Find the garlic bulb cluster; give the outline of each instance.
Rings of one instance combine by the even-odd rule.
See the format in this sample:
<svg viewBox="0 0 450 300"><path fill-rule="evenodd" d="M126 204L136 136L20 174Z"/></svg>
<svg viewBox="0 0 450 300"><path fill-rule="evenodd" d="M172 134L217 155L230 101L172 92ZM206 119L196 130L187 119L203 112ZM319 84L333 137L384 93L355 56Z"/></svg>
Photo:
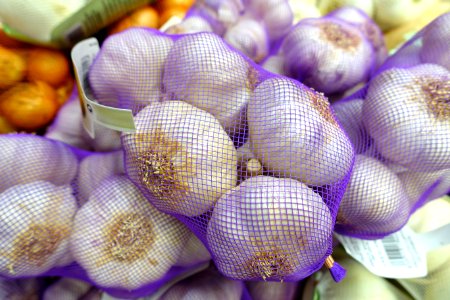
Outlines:
<svg viewBox="0 0 450 300"><path fill-rule="evenodd" d="M8 188L18 184L28 183L39 180L47 181L57 185L63 185L68 184L75 179L78 168L78 162L76 156L68 146L60 142L51 140L43 137L30 134L12 134L8 135L0 135L0 159L1 163L0 170L0 193Z"/></svg>
<svg viewBox="0 0 450 300"><path fill-rule="evenodd" d="M7 189L0 194L0 240L0 274L9 277L16 277L40 275L54 267L67 265L73 261L69 251L69 238L72 228L72 223L77 207L77 203L70 186L57 186L47 181L35 181L30 183L19 184Z"/></svg>
<svg viewBox="0 0 450 300"><path fill-rule="evenodd" d="M88 293L88 291L93 287L89 283L80 280L69 278L62 278L47 288L43 294L42 300L53 300L58 299L71 300L75 300L84 299L83 296Z"/></svg>
<svg viewBox="0 0 450 300"><path fill-rule="evenodd" d="M233 143L217 120L210 114L185 102L179 101L168 101L147 106L135 116L136 132L123 134L122 139L125 154L126 172L129 177L144 190L146 196L151 195L152 204L164 212L181 214L187 216L193 216L203 214L210 209L221 195L236 185L237 175L237 154Z"/></svg>
<svg viewBox="0 0 450 300"><path fill-rule="evenodd" d="M448 29L450 26L450 13L446 13L425 27L422 36L423 45L420 52L420 56L421 60L425 63L429 63L438 64L446 68L450 71L450 46L448 42L450 39L450 32Z"/></svg>
<svg viewBox="0 0 450 300"><path fill-rule="evenodd" d="M245 284L253 300L295 300L296 292L298 288L298 282L281 282L259 281L250 281Z"/></svg>
<svg viewBox="0 0 450 300"><path fill-rule="evenodd" d="M382 156L388 160L414 171L427 172L450 168L450 157L447 152L450 147L450 104L448 100L450 95L450 72L439 65L429 64L422 64L408 69L392 68L381 73L371 81L367 93L363 107L363 119L365 127L374 141L375 146Z"/></svg>
<svg viewBox="0 0 450 300"><path fill-rule="evenodd" d="M410 208L409 201L401 181L392 171L381 162L374 158L359 154L356 157L351 176L345 192L342 198L337 216L336 225L337 232L345 231L347 233L369 236L383 236L396 231L402 227L408 220Z"/></svg>
<svg viewBox="0 0 450 300"><path fill-rule="evenodd" d="M233 278L247 280L251 279L279 281L284 279L292 281L304 278L321 267L330 250L333 226L333 221L329 210L320 196L304 184L292 179L283 179L266 176L256 176L248 179L222 196L216 204L207 228L207 241L216 265L223 275Z"/></svg>
<svg viewBox="0 0 450 300"><path fill-rule="evenodd" d="M134 114L148 104L160 101L162 97L162 73L167 56L173 44L172 38L161 34L156 30L140 28L133 28L108 37L104 42L101 49L90 68L88 79L94 94L99 103L109 106L124 108L131 108Z"/></svg>
<svg viewBox="0 0 450 300"><path fill-rule="evenodd" d="M247 115L251 150L267 169L272 172L281 173L283 177L295 178L310 185L320 185L333 184L344 178L350 171L353 159L353 149L349 140L334 118L327 99L321 94L313 91L300 83L284 77L273 77L262 82L255 90L248 106Z"/></svg>
<svg viewBox="0 0 450 300"><path fill-rule="evenodd" d="M227 44L217 35L210 33L198 33L193 35L186 35L175 41L174 45L168 55L164 70L163 82L168 100L182 100L212 114L227 131L238 131L244 120L243 114L257 80L256 72L246 60L239 54L231 50Z"/></svg>
<svg viewBox="0 0 450 300"><path fill-rule="evenodd" d="M202 242L198 239L196 235L191 232L187 241L175 265L178 266L182 266L186 267L191 266L197 264L201 262L206 262L211 260L211 255Z"/></svg>
<svg viewBox="0 0 450 300"><path fill-rule="evenodd" d="M329 94L342 92L362 81L366 80L373 65L374 57L374 51L370 43L358 28L339 19L331 17L324 17L315 19L304 19L291 28L289 32L283 40L280 50L285 56L285 69L288 75L317 90Z"/></svg>
<svg viewBox="0 0 450 300"><path fill-rule="evenodd" d="M150 204L133 183L124 176L111 176L102 181L91 195L88 201L76 214L70 242L70 248L75 260L86 270L90 280L103 287L111 287L132 290L161 278L177 260L186 241L188 230L184 225L173 217L160 212Z"/></svg>
<svg viewBox="0 0 450 300"><path fill-rule="evenodd" d="M104 153L94 153L86 157L80 162L79 171L77 178L77 188L78 195L77 195L81 205L83 205L89 198L91 194L104 179L110 176L124 174L124 164L123 151L119 150L114 152Z"/></svg>

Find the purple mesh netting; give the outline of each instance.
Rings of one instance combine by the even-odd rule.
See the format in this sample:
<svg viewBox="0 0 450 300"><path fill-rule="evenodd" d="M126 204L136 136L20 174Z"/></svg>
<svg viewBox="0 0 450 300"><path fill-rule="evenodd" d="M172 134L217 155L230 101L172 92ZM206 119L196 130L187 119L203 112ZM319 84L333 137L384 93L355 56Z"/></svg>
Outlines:
<svg viewBox="0 0 450 300"><path fill-rule="evenodd" d="M333 116L327 98L297 81L269 73L233 49L217 35L210 33L171 36L151 30L131 29L110 37L104 43L89 72L89 78L94 94L100 103L132 109L137 132L121 134L125 160L125 173L151 203L159 210L175 216L190 228L209 250L215 264L223 275L235 279L296 281L310 275L322 266L332 249L332 232L339 203L348 181L354 158L354 153L350 141Z"/></svg>
<svg viewBox="0 0 450 300"><path fill-rule="evenodd" d="M332 104L338 119L351 140L357 154L350 182L341 202L335 228L338 233L364 238L379 238L399 230L408 220L411 213L426 203L450 192L450 75L448 61L450 50L448 39L450 32L450 12L438 18L419 32L381 66L366 86L348 97Z"/></svg>

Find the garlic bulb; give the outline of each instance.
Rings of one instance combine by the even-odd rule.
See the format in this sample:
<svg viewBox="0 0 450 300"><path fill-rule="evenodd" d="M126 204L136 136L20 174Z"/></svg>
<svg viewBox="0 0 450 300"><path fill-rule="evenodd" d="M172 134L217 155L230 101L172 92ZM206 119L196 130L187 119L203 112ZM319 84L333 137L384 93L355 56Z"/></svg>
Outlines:
<svg viewBox="0 0 450 300"><path fill-rule="evenodd" d="M449 44L450 36L450 31L448 30L450 26L450 13L446 13L439 17L427 26L425 28L422 33L423 45L420 52L420 57L423 62L427 63L431 63L438 64L450 70L450 48Z"/></svg>
<svg viewBox="0 0 450 300"><path fill-rule="evenodd" d="M185 267L190 266L197 264L201 262L206 262L211 260L211 255L202 242L198 239L196 235L191 232L187 241L175 265L177 266L181 266Z"/></svg>
<svg viewBox="0 0 450 300"><path fill-rule="evenodd" d="M238 21L227 30L223 37L224 40L236 49L240 51L251 59L256 62L260 62L268 55L269 49L269 43L266 31L262 23L254 19L247 17L241 17Z"/></svg>
<svg viewBox="0 0 450 300"><path fill-rule="evenodd" d="M124 166L123 151L119 150L114 152L104 153L94 153L84 158L80 163L79 171L77 179L78 197L81 206L89 199L92 192L94 191L101 181L110 176L124 174Z"/></svg>
<svg viewBox="0 0 450 300"><path fill-rule="evenodd" d="M90 290L92 286L88 283L80 280L69 278L61 278L60 280L48 287L45 291L43 295L43 300L53 300L57 299L72 300L76 300L80 299Z"/></svg>
<svg viewBox="0 0 450 300"><path fill-rule="evenodd" d="M39 300L39 284L37 278L23 279L19 279L13 280L0 278L0 299L15 300Z"/></svg>
<svg viewBox="0 0 450 300"><path fill-rule="evenodd" d="M42 274L54 267L66 265L73 261L69 251L69 237L72 227L72 221L77 209L76 199L73 195L70 186L56 186L50 182L40 181L35 181L31 183L18 184L0 193L0 231L0 275L11 277L33 276Z"/></svg>
<svg viewBox="0 0 450 300"><path fill-rule="evenodd" d="M420 53L422 46L422 39L418 38L414 40L410 40L409 44L408 44L397 50L390 56L386 60L382 67L383 70L394 68L408 68L416 66L422 63L420 57Z"/></svg>
<svg viewBox="0 0 450 300"><path fill-rule="evenodd" d="M285 71L284 70L284 64L285 64L283 55L281 54L273 54L275 55L270 55L261 63L261 67L270 72L276 74L282 75L286 75Z"/></svg>
<svg viewBox="0 0 450 300"><path fill-rule="evenodd" d="M90 68L88 78L94 94L99 103L110 106L124 108L131 108L134 114L148 104L156 102L160 100L162 95L162 74L167 55L173 44L172 39L152 29L142 28L132 28L121 33L112 35L107 38L102 45L101 49Z"/></svg>
<svg viewBox="0 0 450 300"><path fill-rule="evenodd" d="M295 81L284 77L275 77L263 81L255 90L248 107L247 114L251 150L268 171L279 172L285 177L295 178L310 185L320 185L333 184L344 178L350 171L353 158L353 149L349 140L334 118L329 106L328 100L320 93L315 92Z"/></svg>
<svg viewBox="0 0 450 300"><path fill-rule="evenodd" d="M213 30L211 26L208 22L207 20L200 16L194 16L196 15L192 16L189 16L182 20L182 22L178 24L174 25L170 27L165 30L165 33L170 34L183 34L203 32L213 32Z"/></svg>
<svg viewBox="0 0 450 300"><path fill-rule="evenodd" d="M359 28L361 31L371 44L374 50L375 58L375 63L374 67L377 68L383 64L386 59L388 55L387 47L386 47L383 34L381 30L378 26L366 13L359 9L353 6L346 7L342 7L338 9L331 12L328 16L329 16L343 20ZM373 1L363 1L367 3L371 3Z"/></svg>
<svg viewBox="0 0 450 300"><path fill-rule="evenodd" d="M281 282L259 281L248 281L246 285L253 300L294 300L298 286L298 282Z"/></svg>
<svg viewBox="0 0 450 300"><path fill-rule="evenodd" d="M227 131L238 131L243 119L243 114L257 79L256 72L241 55L233 51L229 47L219 36L209 33L196 33L198 34L184 36L177 40L169 53L165 67L163 83L169 100L182 100L212 114Z"/></svg>
<svg viewBox="0 0 450 300"><path fill-rule="evenodd" d="M321 267L331 248L333 221L329 210L320 196L304 184L292 179L284 179L265 176L256 176L248 179L222 196L217 202L212 214L207 230L207 240L210 251L217 267L225 276L237 279L259 279L275 281L285 280L296 281L306 277Z"/></svg>
<svg viewBox="0 0 450 300"><path fill-rule="evenodd" d="M432 171L450 168L450 157L447 152L450 147L450 104L448 100L450 93L450 73L441 66L430 64L423 64L408 69L392 68L381 73L370 82L363 108L363 119L365 127L374 140L376 148L382 156L393 162L415 171Z"/></svg>
<svg viewBox="0 0 450 300"><path fill-rule="evenodd" d="M285 56L285 69L288 75L317 90L328 94L342 92L358 83L367 79L374 62L374 51L371 45L359 29L344 21L329 16L315 19L304 19L292 27L282 42L280 50Z"/></svg>
<svg viewBox="0 0 450 300"><path fill-rule="evenodd" d="M0 159L1 163L0 172L0 193L8 188L18 184L28 183L39 180L48 181L56 185L61 185L68 184L75 178L78 167L78 162L76 157L69 147L62 143L31 134L12 134L10 135L0 135Z"/></svg>
<svg viewBox="0 0 450 300"><path fill-rule="evenodd" d="M397 176L379 161L374 158L358 154L356 157L350 180L341 201L336 222L336 229L339 229L339 233L344 231L349 234L355 234L374 237L383 236L398 230L407 222L409 215L410 208L408 198L400 180Z"/></svg>
<svg viewBox="0 0 450 300"><path fill-rule="evenodd" d="M374 7L373 0L321 0L316 3L318 8L323 14L327 14L333 12L342 8L355 8L362 11L370 17L374 16L373 15Z"/></svg>
<svg viewBox="0 0 450 300"><path fill-rule="evenodd" d="M450 221L448 217L450 213L450 205L449 198L444 197L429 202L412 214L407 224L417 233L423 233L432 231L450 223ZM430 274L438 270L448 261L450 261L450 245L445 245L427 252L427 269L429 274Z"/></svg>
<svg viewBox="0 0 450 300"><path fill-rule="evenodd" d="M355 98L350 100L339 101L332 104L332 108L334 112L336 118L339 122L340 125L348 137L355 150L355 152L359 154L364 152L367 149L371 142L369 137L364 127L362 116L363 99L359 98Z"/></svg>
<svg viewBox="0 0 450 300"><path fill-rule="evenodd" d="M253 176L262 175L263 171L263 167L260 161L255 156L252 152L250 148L250 142L247 142L237 149L238 161L238 168L239 182L240 182L248 178Z"/></svg>
<svg viewBox="0 0 450 300"><path fill-rule="evenodd" d="M209 269L189 277L177 283L168 290L159 300L164 300L195 299L221 300L225 299L230 300L237 300L242 299L243 287L243 283L239 281L229 279L222 276L215 271Z"/></svg>
<svg viewBox="0 0 450 300"><path fill-rule="evenodd" d="M136 132L129 134L123 134L122 140L125 153L126 171L127 175L145 191L145 195L150 194L152 203L161 211L189 216L199 215L209 210L221 195L236 185L237 175L237 153L231 140L215 118L210 114L182 101L168 101L161 103L156 103L144 109L135 116Z"/></svg>
<svg viewBox="0 0 450 300"><path fill-rule="evenodd" d="M163 276L176 261L181 252L189 231L184 225L173 217L160 212L149 203L131 181L124 176L111 176L102 181L91 195L88 201L76 214L70 243L71 251L75 259L86 271L91 280L102 287L111 287L132 290L159 279Z"/></svg>

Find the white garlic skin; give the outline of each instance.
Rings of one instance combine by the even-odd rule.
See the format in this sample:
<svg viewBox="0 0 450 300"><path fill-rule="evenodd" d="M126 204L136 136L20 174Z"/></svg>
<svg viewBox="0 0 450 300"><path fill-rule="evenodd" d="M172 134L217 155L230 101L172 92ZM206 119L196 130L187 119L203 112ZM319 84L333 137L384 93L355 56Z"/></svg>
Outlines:
<svg viewBox="0 0 450 300"><path fill-rule="evenodd" d="M210 33L198 33L184 36L177 40L168 55L164 70L163 82L167 95L168 100L181 100L186 102L210 113L216 118L225 129L231 131L238 130L243 120L243 114L251 94L253 86L249 78L250 73L254 70L242 56L233 50L217 35Z"/></svg>
<svg viewBox="0 0 450 300"><path fill-rule="evenodd" d="M78 162L75 155L66 144L39 136L28 134L13 134L9 135L0 135L0 159L1 163L0 170L0 193L8 188L18 184L28 183L39 180L48 181L56 185L62 185L69 184L76 177L78 166Z"/></svg>
<svg viewBox="0 0 450 300"><path fill-rule="evenodd" d="M211 256L209 252L200 239L198 239L196 235L191 232L187 241L175 265L178 266L188 267L202 262L206 262L211 260Z"/></svg>
<svg viewBox="0 0 450 300"><path fill-rule="evenodd" d="M88 201L76 214L70 244L71 251L75 259L86 271L90 279L98 285L104 287L132 290L159 279L163 276L176 261L187 238L188 230L184 225L173 217L160 212L148 202L133 183L124 176L111 176L101 182L91 195ZM126 245L121 245L120 241L114 242L108 239L113 234L112 229L123 215L128 216L133 215L141 217L150 225L152 231L138 232L138 238L128 240ZM136 243L146 243L145 238L150 238L150 244L144 248ZM115 256L109 246L120 246L121 251L116 249ZM121 254L131 256L129 260L119 258L116 254ZM137 248L141 251L146 248L146 251L137 253L131 252ZM122 227L127 226L121 221ZM143 234L149 234L143 238ZM120 235L114 235L115 239ZM134 259L131 255L137 255Z"/></svg>
<svg viewBox="0 0 450 300"><path fill-rule="evenodd" d="M80 162L79 171L77 179L78 197L81 207L88 199L91 194L102 180L113 175L125 174L123 152L122 150L106 153L94 153L86 157Z"/></svg>
<svg viewBox="0 0 450 300"><path fill-rule="evenodd" d="M40 275L54 267L67 265L73 261L72 257L69 251L69 239L73 220L77 207L77 203L70 186L57 186L49 182L41 181L35 181L31 183L18 184L0 193L0 227L4 230L0 232L0 275L11 277L33 276ZM44 244L47 240L55 241L52 245ZM35 255L29 247L40 252ZM47 253L46 246L51 246ZM45 236L41 238L38 233ZM36 256L30 258L30 254Z"/></svg>
<svg viewBox="0 0 450 300"><path fill-rule="evenodd" d="M232 46L257 63L261 61L268 55L269 49L269 43L266 31L262 23L254 19L246 17L241 17L238 22L229 28L223 36L224 40Z"/></svg>
<svg viewBox="0 0 450 300"><path fill-rule="evenodd" d="M104 42L100 50L90 68L88 78L94 95L99 103L109 106L124 108L131 108L134 114L146 105L161 100L162 92L162 74L166 58L173 43L170 37L158 34L156 30L140 28L132 28L123 32L109 36Z"/></svg>
<svg viewBox="0 0 450 300"><path fill-rule="evenodd" d="M342 20L330 17L323 17L315 19L304 19L291 28L289 32L283 40L280 50L285 55L285 69L288 75L317 90L329 94L342 92L358 83L367 79L374 63L374 50L360 30Z"/></svg>
<svg viewBox="0 0 450 300"><path fill-rule="evenodd" d="M289 281L298 280L309 276L312 269L321 267L331 245L333 222L330 212L320 196L303 183L292 179L284 179L265 176L256 176L248 179L221 197L216 204L207 229L207 239L209 248L216 265L222 274L231 278L247 280L252 279L266 279L279 281L285 279ZM269 268L264 273L264 267Z"/></svg>
<svg viewBox="0 0 450 300"><path fill-rule="evenodd" d="M208 211L221 195L236 185L237 177L237 154L232 141L215 118L210 114L187 103L180 101L169 101L148 106L135 117L136 133L123 134L122 140L125 153L126 173L132 180L154 196L151 203L162 211L189 216L199 215ZM171 167L166 169L140 163L138 158L150 150L155 155L163 155L169 158ZM160 174L174 169L175 183L170 183L171 179ZM139 167L147 167L145 172L150 178L147 183L139 173ZM160 189L168 189L173 192L162 192L159 196ZM167 158L160 161L167 162ZM141 135L143 140L139 141Z"/></svg>
<svg viewBox="0 0 450 300"><path fill-rule="evenodd" d="M61 279L49 286L45 291L43 295L43 300L53 300L57 299L72 300L85 299L81 298L90 290L92 286L88 283L84 281L76 279L68 278L61 278Z"/></svg>
<svg viewBox="0 0 450 300"><path fill-rule="evenodd" d="M450 70L450 47L449 43L450 37L450 33L449 29L450 25L450 13L446 13L439 17L427 26L425 28L422 33L423 45L420 52L420 56L421 60L425 63L431 63L438 64Z"/></svg>
<svg viewBox="0 0 450 300"><path fill-rule="evenodd" d="M333 184L344 178L350 170L353 158L353 147L344 132L335 121L326 98L295 81L284 77L274 77L264 81L255 89L247 110L247 115L251 150L255 155L269 171L280 172L283 177L295 178L310 185L318 185Z"/></svg>
<svg viewBox="0 0 450 300"><path fill-rule="evenodd" d="M213 32L213 30L211 26L208 22L207 20L200 16L189 16L182 20L182 22L178 24L174 25L170 27L165 30L165 33L170 34L186 34L202 32Z"/></svg>
<svg viewBox="0 0 450 300"><path fill-rule="evenodd" d="M379 71L385 70L393 68L408 68L416 66L422 63L420 56L420 52L422 48L422 39L417 37L414 41L410 41L409 44L398 50L390 56L387 59L384 63L382 67Z"/></svg>
<svg viewBox="0 0 450 300"><path fill-rule="evenodd" d="M450 73L441 66L430 64L423 64L407 69L393 68L383 72L371 80L363 106L363 121L366 129L374 140L376 148L386 159L414 171L434 171L450 167L450 157L447 152L450 147L450 104L444 101L450 92Z"/></svg>
<svg viewBox="0 0 450 300"><path fill-rule="evenodd" d="M319 10L324 14L330 13L344 7L346 8L350 7L352 8L356 8L362 11L370 17L372 17L374 9L373 4L373 0L321 0L319 1L315 1Z"/></svg>
<svg viewBox="0 0 450 300"><path fill-rule="evenodd" d="M253 300L294 300L298 286L298 282L281 282L259 281L250 281L245 284Z"/></svg>
<svg viewBox="0 0 450 300"><path fill-rule="evenodd" d="M269 55L261 64L261 67L270 72L275 74L282 75L286 75L286 73L284 69L284 64L285 64L283 55L281 54L277 54L273 55Z"/></svg>
<svg viewBox="0 0 450 300"><path fill-rule="evenodd" d="M336 222L336 226L340 225L345 230L358 234L381 236L395 231L401 228L408 220L410 208L408 198L401 182L397 175L391 171L379 161L374 158L368 156L357 154L351 177L341 201Z"/></svg>

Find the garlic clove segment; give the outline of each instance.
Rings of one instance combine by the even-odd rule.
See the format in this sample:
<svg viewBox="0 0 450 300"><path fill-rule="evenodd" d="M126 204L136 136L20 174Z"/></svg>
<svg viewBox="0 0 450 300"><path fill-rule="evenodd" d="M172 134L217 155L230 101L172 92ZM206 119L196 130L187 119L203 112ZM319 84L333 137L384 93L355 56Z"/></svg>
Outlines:
<svg viewBox="0 0 450 300"><path fill-rule="evenodd" d="M408 198L401 181L391 170L382 163L374 158L359 154L355 157L355 163L352 172L351 177L341 201L336 221L336 231L339 233L373 237L381 237L396 231L400 229L408 220L410 209Z"/></svg>
<svg viewBox="0 0 450 300"><path fill-rule="evenodd" d="M236 279L251 280L255 279L277 281L285 280L294 281L307 277L322 266L331 249L333 222L330 212L320 196L304 184L293 179L284 179L265 176L256 176L248 179L222 196L217 202L212 214L207 230L207 236L208 246L216 265L223 275Z"/></svg>
<svg viewBox="0 0 450 300"><path fill-rule="evenodd" d="M6 135L0 135L0 159L1 163L0 170L0 193L13 185L28 183L39 180L48 181L56 185L63 185L71 183L75 178L78 168L78 161L75 155L72 151L66 144L39 136L30 134L10 134Z"/></svg>
<svg viewBox="0 0 450 300"><path fill-rule="evenodd" d="M200 16L194 16L196 15L192 16L189 16L185 18L178 24L176 24L170 27L165 30L165 33L170 34L185 34L201 32L213 32L213 30L211 26L206 19Z"/></svg>
<svg viewBox="0 0 450 300"><path fill-rule="evenodd" d="M76 214L70 243L71 251L75 259L86 271L91 280L102 287L120 288L130 290L136 289L146 284L160 279L176 261L181 252L189 231L184 225L173 217L160 212L148 202L133 183L124 176L111 176L102 181L91 195L88 201Z"/></svg>
<svg viewBox="0 0 450 300"><path fill-rule="evenodd" d="M80 163L79 171L77 179L77 195L81 206L88 200L92 192L94 191L101 181L110 176L123 174L125 173L124 166L124 154L122 150L105 153L94 153L84 158Z"/></svg>
<svg viewBox="0 0 450 300"><path fill-rule="evenodd" d="M132 109L133 113L136 113L146 105L161 100L162 92L162 74L166 58L173 43L171 38L160 33L156 30L145 28L132 28L123 32L109 36L104 42L89 71L88 79L94 94L99 103L109 106Z"/></svg>
<svg viewBox="0 0 450 300"><path fill-rule="evenodd" d="M349 140L334 118L327 99L321 94L311 90L300 83L284 77L274 77L264 81L256 88L248 106L247 115L251 150L269 172L281 173L283 177L295 178L310 185L320 185L333 184L344 178L350 171L354 155L352 146Z"/></svg>
<svg viewBox="0 0 450 300"><path fill-rule="evenodd" d="M261 63L261 67L270 72L275 74L282 75L286 75L286 73L284 69L284 64L285 64L283 55L281 54L272 54L274 55L270 55Z"/></svg>
<svg viewBox="0 0 450 300"><path fill-rule="evenodd" d="M191 216L203 214L210 209L221 195L236 185L237 177L237 154L232 141L215 118L210 114L185 102L179 101L168 101L148 106L135 116L136 133L124 133L122 139L125 155L126 172L133 182L140 186L144 193L157 208L165 212Z"/></svg>
<svg viewBox="0 0 450 300"><path fill-rule="evenodd" d="M450 34L449 28L450 26L450 13L446 13L439 17L427 26L425 28L422 33L422 39L423 45L420 52L420 56L421 60L425 63L431 63L438 64L446 68L450 71L450 44L449 46Z"/></svg>
<svg viewBox="0 0 450 300"><path fill-rule="evenodd" d="M191 232L187 241L175 265L177 266L181 266L185 267L192 266L199 263L204 262L211 260L211 256L209 252L202 242L198 239L196 235Z"/></svg>
<svg viewBox="0 0 450 300"><path fill-rule="evenodd" d="M239 131L244 119L244 111L256 83L257 77L256 71L240 54L233 50L217 35L210 33L198 33L184 36L176 40L168 56L164 71L163 82L168 100L181 100L208 112L218 119L221 125L229 132Z"/></svg>
<svg viewBox="0 0 450 300"><path fill-rule="evenodd" d="M294 300L298 289L298 282L281 282L259 281L247 281L246 285L253 300Z"/></svg>
<svg viewBox="0 0 450 300"><path fill-rule="evenodd" d="M83 296L90 290L92 286L88 283L84 281L76 279L68 278L62 278L51 285L47 288L43 294L42 300L53 300L57 299L72 300L84 299Z"/></svg>
<svg viewBox="0 0 450 300"><path fill-rule="evenodd" d="M323 17L315 19L304 19L291 28L289 32L283 40L280 50L285 55L285 69L288 76L294 78L319 91L328 94L342 92L362 81L367 79L374 62L374 52L372 46L358 28L344 21L331 17Z"/></svg>
<svg viewBox="0 0 450 300"><path fill-rule="evenodd" d="M69 238L72 228L72 223L77 207L77 203L70 186L57 186L49 182L41 181L36 181L29 183L16 185L4 191L0 195L0 234L0 274L9 277L35 276L42 274L54 267L66 265L73 261L69 251Z"/></svg>
<svg viewBox="0 0 450 300"><path fill-rule="evenodd" d="M413 171L436 171L441 169L450 168L450 157L447 152L450 147L450 104L449 100L450 94L450 72L438 65L430 64L423 64L408 69L392 68L381 73L370 82L363 108L363 120L366 129L374 140L375 146L382 156L392 162L405 167Z"/></svg>

